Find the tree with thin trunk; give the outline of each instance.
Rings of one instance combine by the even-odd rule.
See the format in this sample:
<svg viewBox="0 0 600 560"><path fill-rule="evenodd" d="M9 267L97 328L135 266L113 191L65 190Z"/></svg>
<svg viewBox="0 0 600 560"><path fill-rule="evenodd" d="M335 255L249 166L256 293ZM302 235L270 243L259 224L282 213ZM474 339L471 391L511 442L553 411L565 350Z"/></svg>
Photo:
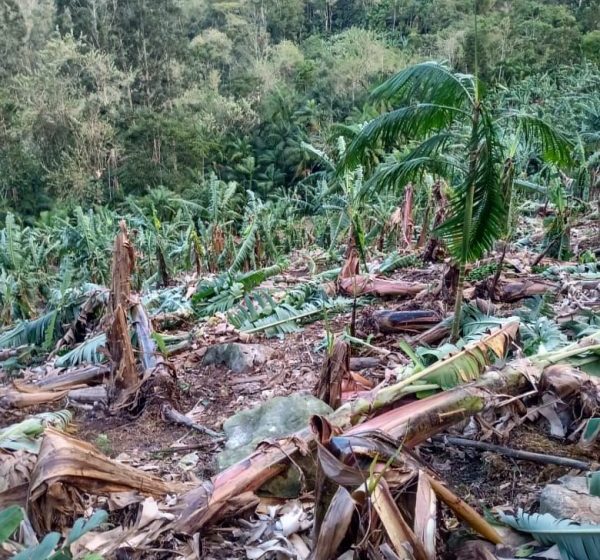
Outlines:
<svg viewBox="0 0 600 560"><path fill-rule="evenodd" d="M365 126L350 144L340 165L342 169L360 164L363 154L378 142L391 147L405 146L401 156L393 155L376 169L364 186L364 191L389 187L404 188L410 181L417 181L427 172L446 178L453 187L446 219L434 233L444 241L459 271L454 310L453 339L458 339L463 298L463 287L466 264L481 257L505 231L510 203L513 176L510 176L511 189L502 186L502 166L509 155L503 145L504 133L517 128L521 141L529 146L535 145L543 159L558 163L569 162L571 145L565 137L540 118L514 111L497 115L485 99L483 86L476 76L457 73L437 62L426 62L409 67L395 75L373 91L373 98L391 108Z"/></svg>

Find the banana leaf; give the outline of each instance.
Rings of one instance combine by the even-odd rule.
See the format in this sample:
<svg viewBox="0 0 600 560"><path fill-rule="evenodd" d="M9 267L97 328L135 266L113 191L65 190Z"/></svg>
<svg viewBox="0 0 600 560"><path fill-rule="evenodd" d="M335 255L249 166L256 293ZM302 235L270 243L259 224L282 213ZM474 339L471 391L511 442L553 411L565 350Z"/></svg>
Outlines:
<svg viewBox="0 0 600 560"><path fill-rule="evenodd" d="M600 434L600 418L590 418L587 422L586 426L582 434L581 439L581 445L585 448L591 447L595 443L598 438Z"/></svg>
<svg viewBox="0 0 600 560"><path fill-rule="evenodd" d="M60 410L62 411L41 413L9 426L0 431L0 449L4 449L12 451L24 450L33 453L38 453L41 441L37 438L43 434L46 427L51 426L64 431L72 420L72 415L70 411L66 410Z"/></svg>
<svg viewBox="0 0 600 560"><path fill-rule="evenodd" d="M23 510L17 506L10 506L0 512L0 544L6 541L18 528L24 517L23 514Z"/></svg>
<svg viewBox="0 0 600 560"><path fill-rule="evenodd" d="M116 461L105 456L88 443L70 437L51 428L47 428L42 443L36 464L31 476L28 501L28 511L33 527L39 532L47 532L53 527L70 525L76 512L85 510L81 495L86 494L108 496L116 492L136 491L140 497L145 496L162 497L169 493L177 493L183 489L183 485L164 481L157 477ZM77 525L78 531L83 528Z"/></svg>
<svg viewBox="0 0 600 560"><path fill-rule="evenodd" d="M557 545L564 560L598 560L600 552L600 526L579 524L571 520L566 519L560 520L549 514L526 514L520 509L515 516L503 514L499 518L506 524L522 532L531 533L541 545Z"/></svg>
<svg viewBox="0 0 600 560"><path fill-rule="evenodd" d="M376 479L371 478L366 482L369 487L373 486L371 497L371 502L395 551L396 555L402 560L427 560L428 557L423 545L404 518L401 512L396 504L386 481L382 478Z"/></svg>
<svg viewBox="0 0 600 560"><path fill-rule="evenodd" d="M340 486L336 492L330 504L316 539L316 544L312 558L315 560L327 560L338 556L335 553L344 539L350 527L355 511L356 504L348 491L344 487Z"/></svg>
<svg viewBox="0 0 600 560"><path fill-rule="evenodd" d="M600 497L600 471L595 471L597 472L588 473L587 477L587 481L588 489L591 496Z"/></svg>
<svg viewBox="0 0 600 560"><path fill-rule="evenodd" d="M106 360L106 356L100 351L106 344L106 334L102 333L86 340L68 352L57 358L54 365L57 367L70 367L85 363L91 363L96 364Z"/></svg>
<svg viewBox="0 0 600 560"><path fill-rule="evenodd" d="M480 376L488 365L492 365L495 361L506 357L511 344L515 339L519 330L519 321L511 321L480 340L467 345L463 350L442 361L437 362L423 370L405 379L389 389L402 389L418 380L425 379L429 383L438 385L444 389L448 389L463 383L475 380Z"/></svg>

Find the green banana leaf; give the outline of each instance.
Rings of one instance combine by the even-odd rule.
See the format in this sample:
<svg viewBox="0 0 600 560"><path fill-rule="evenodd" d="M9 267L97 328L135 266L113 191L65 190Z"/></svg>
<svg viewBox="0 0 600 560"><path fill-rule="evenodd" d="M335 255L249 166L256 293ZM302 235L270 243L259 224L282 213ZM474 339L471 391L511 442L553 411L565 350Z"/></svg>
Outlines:
<svg viewBox="0 0 600 560"><path fill-rule="evenodd" d="M571 520L566 519L560 520L549 514L527 514L520 509L515 516L503 514L500 517L501 521L521 532L531 533L541 545L557 545L564 560L598 560L600 556L600 526L579 524Z"/></svg>
<svg viewBox="0 0 600 560"><path fill-rule="evenodd" d="M4 449L13 451L24 450L30 453L38 454L41 442L40 437L43 433L46 426L52 426L57 429L64 431L72 419L72 413L66 409L61 411L40 413L25 419L19 423L13 424L1 430L0 431L0 449Z"/></svg>
<svg viewBox="0 0 600 560"><path fill-rule="evenodd" d="M0 511L0 544L6 541L18 528L24 517L23 510L18 506L14 505Z"/></svg>

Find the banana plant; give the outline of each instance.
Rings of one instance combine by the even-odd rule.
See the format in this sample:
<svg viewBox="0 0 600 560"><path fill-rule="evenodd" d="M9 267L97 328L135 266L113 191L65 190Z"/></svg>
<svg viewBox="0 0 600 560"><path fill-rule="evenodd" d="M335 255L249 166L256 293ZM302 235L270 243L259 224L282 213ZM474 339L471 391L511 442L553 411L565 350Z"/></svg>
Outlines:
<svg viewBox="0 0 600 560"><path fill-rule="evenodd" d="M324 212L327 217L327 222L330 226L329 245L330 253L342 238L352 237L366 269L366 260L367 248L365 228L365 220L371 213L367 211L368 201L361 194L363 183L363 167L358 164L352 167L348 167L336 175L336 163L333 158L309 144L303 144L305 150L320 161L325 170L313 174L319 178L320 188L320 193L315 202L317 212ZM337 140L336 152L338 161L342 160L346 152L346 143L343 137L339 136Z"/></svg>
<svg viewBox="0 0 600 560"><path fill-rule="evenodd" d="M48 265L56 243L39 234L36 230L21 224L14 215L9 213L6 217L4 227L0 229L0 323L8 323L20 319L27 319L34 315L37 307L43 300L55 278Z"/></svg>
<svg viewBox="0 0 600 560"><path fill-rule="evenodd" d="M201 219L197 223L199 234L205 248L205 258L208 269L212 272L216 272L220 266L225 266L230 255L231 240L233 236L235 223L241 218L240 210L242 206L242 198L239 192L239 185L234 181L225 182L218 179L215 174L211 173L206 184L206 196L205 209Z"/></svg>
<svg viewBox="0 0 600 560"><path fill-rule="evenodd" d="M483 85L476 76L456 73L440 63L424 62L407 68L389 79L373 91L372 97L390 108L363 128L349 146L339 168L338 175L359 165L364 154L373 146L381 142L390 147L405 146L401 155L393 154L385 164L379 165L365 185L365 190L395 187L402 190L409 182L418 182L426 172L446 178L454 187L446 220L436 232L445 242L458 270L458 282L454 307L453 340L458 339L463 298L463 288L466 265L482 256L502 234L506 227L507 210L502 191L502 165L505 160L501 138L503 127L517 122L528 139L535 139L546 158L559 162L569 162L571 145L567 138L539 118L512 111L498 116L485 98Z"/></svg>
<svg viewBox="0 0 600 560"><path fill-rule="evenodd" d="M566 260L571 256L570 243L570 220L571 210L568 198L564 188L561 184L555 184L549 190L549 198L554 208L554 215L549 217L545 221L545 227L546 229L544 241L547 255L560 260Z"/></svg>

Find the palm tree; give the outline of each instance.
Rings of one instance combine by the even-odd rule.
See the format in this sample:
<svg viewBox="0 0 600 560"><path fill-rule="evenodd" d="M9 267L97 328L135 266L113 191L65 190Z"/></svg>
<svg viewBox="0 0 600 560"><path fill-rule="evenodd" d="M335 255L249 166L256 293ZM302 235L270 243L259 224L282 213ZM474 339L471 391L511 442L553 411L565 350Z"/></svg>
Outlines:
<svg viewBox="0 0 600 560"><path fill-rule="evenodd" d="M427 172L446 178L454 187L447 219L436 232L445 242L458 268L458 284L454 308L455 312L452 334L453 340L458 337L463 296L462 292L466 264L481 257L506 230L507 210L502 193L502 165L505 160L502 140L504 128L518 126L526 144L537 144L544 159L559 164L569 162L570 145L565 137L539 118L515 112L497 115L485 101L483 85L475 76L456 73L440 63L426 62L409 67L395 75L374 90L373 98L396 108L381 114L363 128L349 146L341 165L341 169L355 168L361 162L363 155L380 142L387 146L404 145L402 155L394 155L376 169L366 185L366 189L394 186L403 188L407 183L417 181Z"/></svg>

